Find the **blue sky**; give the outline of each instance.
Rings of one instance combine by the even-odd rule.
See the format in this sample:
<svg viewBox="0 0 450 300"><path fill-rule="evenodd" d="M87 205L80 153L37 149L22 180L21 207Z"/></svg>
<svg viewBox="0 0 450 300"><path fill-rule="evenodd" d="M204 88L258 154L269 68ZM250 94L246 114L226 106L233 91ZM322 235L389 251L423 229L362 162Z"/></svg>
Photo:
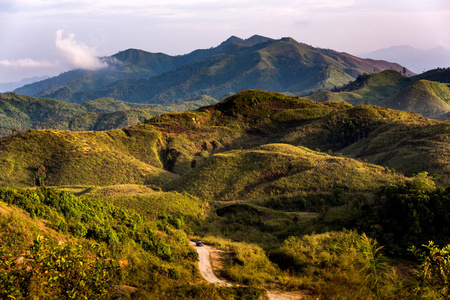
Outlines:
<svg viewBox="0 0 450 300"><path fill-rule="evenodd" d="M139 0L0 0L0 82L16 81L23 78L42 75L52 76L76 67L95 69L103 66L95 57L111 55L129 48L137 48L152 52L162 52L173 55L184 54L199 48L209 48L217 45L232 35L247 38L254 34L275 38L290 36L298 41L318 47L335 49L357 55L361 53L397 45L409 45L421 49L427 49L439 46L450 48L450 0L229 0L225 1L209 0L167 0L163 1Z"/></svg>

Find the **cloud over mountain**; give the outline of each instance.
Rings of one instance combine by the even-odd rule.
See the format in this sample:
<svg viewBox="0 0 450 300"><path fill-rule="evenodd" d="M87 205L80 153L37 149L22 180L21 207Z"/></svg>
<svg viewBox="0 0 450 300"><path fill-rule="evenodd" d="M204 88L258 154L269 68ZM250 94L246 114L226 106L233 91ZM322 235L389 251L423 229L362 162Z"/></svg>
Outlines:
<svg viewBox="0 0 450 300"><path fill-rule="evenodd" d="M107 64L103 62L98 58L94 49L76 40L75 41L75 36L72 32L66 37L64 37L64 30L58 30L56 33L56 39L55 44L57 48L61 53L68 61L71 64L76 68L79 68L89 70L97 70L103 68L107 66Z"/></svg>

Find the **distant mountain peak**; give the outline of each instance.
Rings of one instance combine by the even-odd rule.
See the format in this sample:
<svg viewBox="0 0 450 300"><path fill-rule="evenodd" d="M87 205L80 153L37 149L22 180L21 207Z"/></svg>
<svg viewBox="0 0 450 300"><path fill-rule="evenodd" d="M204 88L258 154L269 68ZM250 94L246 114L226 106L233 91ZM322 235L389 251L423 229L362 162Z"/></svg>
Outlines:
<svg viewBox="0 0 450 300"><path fill-rule="evenodd" d="M229 38L226 41L222 42L220 46L225 47L230 45L233 44L241 45L250 47L260 43L262 43L273 40L273 39L259 35L256 34L247 39L243 39L233 35Z"/></svg>
<svg viewBox="0 0 450 300"><path fill-rule="evenodd" d="M420 73L429 70L440 67L450 67L450 50L440 46L427 50L421 50L408 45L400 45L378 50L360 55L362 57L376 59L380 59L388 61L395 61L406 67L416 73Z"/></svg>

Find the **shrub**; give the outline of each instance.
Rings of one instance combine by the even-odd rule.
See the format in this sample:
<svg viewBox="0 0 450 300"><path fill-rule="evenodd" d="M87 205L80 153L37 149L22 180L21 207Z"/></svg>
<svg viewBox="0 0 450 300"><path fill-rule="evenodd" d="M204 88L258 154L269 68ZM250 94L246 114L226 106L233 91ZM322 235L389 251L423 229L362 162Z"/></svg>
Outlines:
<svg viewBox="0 0 450 300"><path fill-rule="evenodd" d="M0 248L0 295L2 299L33 298L96 299L104 298L110 295L112 285L117 278L120 271L118 264L109 257L108 253L103 250L94 242L88 250L80 244L70 244L54 245L41 237L37 237L29 249L29 253L24 256L23 263L17 264L17 258L5 253L3 248Z"/></svg>

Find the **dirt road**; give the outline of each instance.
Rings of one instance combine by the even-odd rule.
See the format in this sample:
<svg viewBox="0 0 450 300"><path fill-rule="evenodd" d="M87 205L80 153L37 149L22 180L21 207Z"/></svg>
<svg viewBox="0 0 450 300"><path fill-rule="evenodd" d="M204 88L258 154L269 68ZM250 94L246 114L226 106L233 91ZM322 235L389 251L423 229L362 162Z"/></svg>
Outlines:
<svg viewBox="0 0 450 300"><path fill-rule="evenodd" d="M211 263L210 254L211 248L205 245L206 246L197 247L195 242L191 242L191 243L197 251L199 255L199 269L201 274L206 281L222 286L232 286L232 284L221 279L217 278L213 272ZM304 299L305 294L300 292L289 292L277 291L271 290L273 291L267 291L267 294L270 300L287 300Z"/></svg>
<svg viewBox="0 0 450 300"><path fill-rule="evenodd" d="M204 278L206 280L211 283L217 284L223 286L231 286L231 284L216 277L214 273L213 272L211 264L209 247L208 246L196 247L195 242L191 242L191 243L196 249L199 255L199 269L201 274Z"/></svg>

